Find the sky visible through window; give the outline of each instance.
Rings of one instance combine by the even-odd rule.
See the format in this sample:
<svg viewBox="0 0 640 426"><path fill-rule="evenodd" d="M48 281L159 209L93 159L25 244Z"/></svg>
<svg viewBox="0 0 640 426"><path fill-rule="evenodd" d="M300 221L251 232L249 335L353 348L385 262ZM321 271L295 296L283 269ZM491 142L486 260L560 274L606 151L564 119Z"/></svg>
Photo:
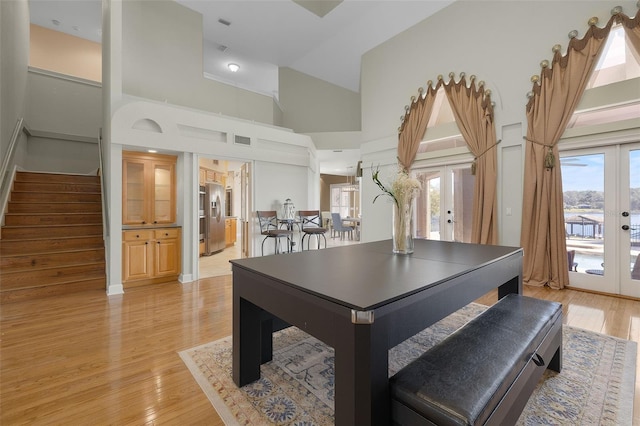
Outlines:
<svg viewBox="0 0 640 426"><path fill-rule="evenodd" d="M604 154L593 154L591 155L585 155L565 157L561 159L563 191L581 191L585 190L600 191L604 190Z"/></svg>

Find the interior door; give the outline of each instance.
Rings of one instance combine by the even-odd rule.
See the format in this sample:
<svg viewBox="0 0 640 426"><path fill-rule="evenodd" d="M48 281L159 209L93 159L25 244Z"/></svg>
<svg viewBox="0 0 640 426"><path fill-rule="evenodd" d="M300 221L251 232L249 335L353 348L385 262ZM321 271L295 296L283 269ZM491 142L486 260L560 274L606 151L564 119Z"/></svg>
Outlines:
<svg viewBox="0 0 640 426"><path fill-rule="evenodd" d="M471 164L465 163L454 165L447 165L416 170L416 177L422 182L422 189L420 194L417 198L416 213L416 237L446 241L471 242L472 211L475 177L471 172Z"/></svg>
<svg viewBox="0 0 640 426"><path fill-rule="evenodd" d="M636 297L640 297L640 277L634 269L640 270L640 266L636 266L640 249L640 144L636 143L561 152L561 161L563 185L565 227L567 251L574 256L570 266L570 286L588 290Z"/></svg>

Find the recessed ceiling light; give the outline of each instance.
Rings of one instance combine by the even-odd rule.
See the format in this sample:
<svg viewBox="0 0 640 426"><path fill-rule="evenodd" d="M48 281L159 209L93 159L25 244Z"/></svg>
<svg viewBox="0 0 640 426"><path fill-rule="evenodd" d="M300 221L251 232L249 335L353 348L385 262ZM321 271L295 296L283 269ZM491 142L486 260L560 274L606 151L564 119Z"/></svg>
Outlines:
<svg viewBox="0 0 640 426"><path fill-rule="evenodd" d="M241 67L237 64L233 63L229 63L228 66L229 70L231 70L231 72L237 72L240 68Z"/></svg>

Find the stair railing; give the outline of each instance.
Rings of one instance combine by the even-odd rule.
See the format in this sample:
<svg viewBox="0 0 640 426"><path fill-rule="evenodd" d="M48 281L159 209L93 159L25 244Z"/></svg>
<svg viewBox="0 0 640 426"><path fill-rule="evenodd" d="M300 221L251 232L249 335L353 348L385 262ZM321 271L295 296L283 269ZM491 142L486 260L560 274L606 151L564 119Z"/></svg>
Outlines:
<svg viewBox="0 0 640 426"><path fill-rule="evenodd" d="M101 193L102 207L103 213L102 217L103 225L103 234L106 239L110 235L109 228L109 221L108 198L106 192L106 180L104 172L105 168L103 146L102 130L101 128L98 139L99 161L99 167L98 171L100 179Z"/></svg>
<svg viewBox="0 0 640 426"><path fill-rule="evenodd" d="M7 150L4 156L0 170L0 194L1 208L0 212L1 216L1 222L4 223L4 215L10 191L10 183L12 180L12 169L10 166L13 161L20 133L24 128L24 118L19 118L13 131L11 139Z"/></svg>

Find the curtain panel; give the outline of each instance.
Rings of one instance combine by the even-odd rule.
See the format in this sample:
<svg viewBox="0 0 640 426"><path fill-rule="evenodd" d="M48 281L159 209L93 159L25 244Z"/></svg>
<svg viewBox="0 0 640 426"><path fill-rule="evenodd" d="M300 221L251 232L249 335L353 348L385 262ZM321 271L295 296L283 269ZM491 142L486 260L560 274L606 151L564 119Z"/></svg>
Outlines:
<svg viewBox="0 0 640 426"><path fill-rule="evenodd" d="M398 159L402 167L408 171L414 161L420 144L425 134L435 101L437 91L443 85L455 117L456 122L470 150L475 158L475 168L476 174L474 190L472 232L472 243L497 244L497 169L496 136L493 117L493 108L490 97L490 91L485 91L482 82L476 88L474 75L470 77L471 83L468 88L463 72L457 84L451 72L449 83L445 83L442 76L438 76L438 81L435 86L429 80L426 92L423 97L423 89L419 88L419 96L411 98L411 106L406 107L406 113L399 129Z"/></svg>
<svg viewBox="0 0 640 426"><path fill-rule="evenodd" d="M450 82L444 86L447 96L453 110L456 122L470 150L475 158L475 178L473 208L472 237L472 242L483 244L497 244L497 170L496 135L493 117L493 108L489 97L490 91L485 91L482 84L477 90L475 84L475 78L471 76L471 83L468 88L463 74L459 82L455 83L452 78Z"/></svg>
<svg viewBox="0 0 640 426"><path fill-rule="evenodd" d="M432 86L431 81L428 81L427 92L423 95L423 89L420 87L418 97L411 97L411 106L406 109L406 113L399 129L398 156L398 160L401 166L408 172L415 159L421 141L425 134L435 101L436 95L439 85L436 85L435 90Z"/></svg>
<svg viewBox="0 0 640 426"><path fill-rule="evenodd" d="M566 55L561 55L559 45L554 46L554 57L550 66L543 60L540 79L532 78L534 84L532 94L526 108L527 121L521 245L524 249L523 280L525 284L536 286L546 285L556 289L564 288L569 283L563 204L562 178L560 169L557 143L564 131L584 91L613 23L622 22L629 38L638 37L638 17L632 20L620 13L611 17L604 29L596 27L597 19L593 18L589 21L590 27L582 39L571 38Z"/></svg>

